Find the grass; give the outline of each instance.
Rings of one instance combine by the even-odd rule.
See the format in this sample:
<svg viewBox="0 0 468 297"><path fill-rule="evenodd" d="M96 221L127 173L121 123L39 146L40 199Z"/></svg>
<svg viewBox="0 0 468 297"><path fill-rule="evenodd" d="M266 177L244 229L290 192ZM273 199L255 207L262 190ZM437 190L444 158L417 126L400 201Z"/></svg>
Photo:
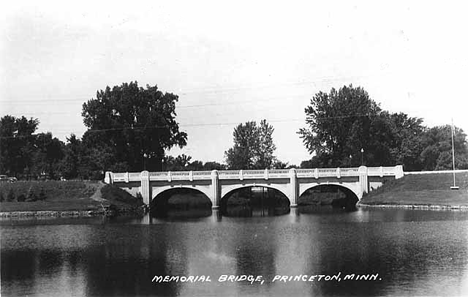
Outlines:
<svg viewBox="0 0 468 297"><path fill-rule="evenodd" d="M47 201L55 201L74 200L82 198L89 198L96 190L96 186L99 182L87 181L20 181L13 183L6 183L4 182L0 184L0 194L5 198L11 190L16 197L23 195L27 197L29 192L38 196L42 190L43 191Z"/></svg>
<svg viewBox="0 0 468 297"><path fill-rule="evenodd" d="M374 205L378 204L435 205L468 205L468 172L458 172L456 175L456 185L459 186L459 190L451 190L450 187L453 186L453 177L452 173L438 173L411 175L406 175L402 178L388 182L378 189L371 192L361 199L361 203Z"/></svg>
<svg viewBox="0 0 468 297"><path fill-rule="evenodd" d="M125 191L115 186L107 185L103 186L98 181L21 181L14 183L0 183L0 194L3 198L3 202L0 203L0 212L52 211L101 211L105 208L109 208L117 212L130 212L136 210L143 204L141 200L134 197ZM97 201L91 198L97 191L101 192L99 196L105 200ZM24 198L33 198L40 201L17 201L20 196ZM13 201L6 202L7 196L14 196Z"/></svg>
<svg viewBox="0 0 468 297"><path fill-rule="evenodd" d="M56 201L46 201L24 202L6 202L0 203L0 212L12 212L19 211L17 212L32 211L83 211L87 210L98 211L102 210L102 206L99 202L89 199L82 199L78 200Z"/></svg>
<svg viewBox="0 0 468 297"><path fill-rule="evenodd" d="M136 198L132 196L132 195L116 186L112 185L105 185L100 189L102 198L107 200L113 210L118 212L118 213L135 211L143 205L142 198Z"/></svg>

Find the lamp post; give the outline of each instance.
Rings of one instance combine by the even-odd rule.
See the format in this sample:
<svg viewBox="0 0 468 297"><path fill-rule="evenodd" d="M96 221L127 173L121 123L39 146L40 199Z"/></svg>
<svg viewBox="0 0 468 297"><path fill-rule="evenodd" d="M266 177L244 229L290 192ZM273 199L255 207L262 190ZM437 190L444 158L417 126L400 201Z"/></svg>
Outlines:
<svg viewBox="0 0 468 297"><path fill-rule="evenodd" d="M146 169L146 161L147 155L145 152L143 155L143 165L145 171Z"/></svg>
<svg viewBox="0 0 468 297"><path fill-rule="evenodd" d="M363 156L364 150L365 149L361 148L361 165L364 165L363 160Z"/></svg>

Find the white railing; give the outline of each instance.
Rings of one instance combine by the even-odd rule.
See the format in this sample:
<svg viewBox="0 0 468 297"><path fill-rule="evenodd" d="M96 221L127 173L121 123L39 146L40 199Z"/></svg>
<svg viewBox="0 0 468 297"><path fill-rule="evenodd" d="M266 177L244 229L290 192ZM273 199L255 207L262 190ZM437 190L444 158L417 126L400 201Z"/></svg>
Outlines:
<svg viewBox="0 0 468 297"><path fill-rule="evenodd" d="M327 177L334 177L338 178L345 177L357 177L361 174L366 174L369 176L397 176L402 169L397 166L393 167L360 167L366 171L361 172L359 168L326 168L304 169L295 169L292 171L288 169L240 170L223 170L217 171L218 179L223 180L265 179L278 179L291 178L291 174L295 174L297 178L313 178L317 179ZM213 178L213 171L169 171L167 172L150 172L149 177L150 181L182 181L209 180ZM110 173L113 182L122 182L141 181L142 177L142 173Z"/></svg>
<svg viewBox="0 0 468 297"><path fill-rule="evenodd" d="M384 167L380 166L382 167L369 167L368 170L368 176L381 176L379 177L388 176L395 176L395 167Z"/></svg>
<svg viewBox="0 0 468 297"><path fill-rule="evenodd" d="M416 171L404 172L404 175L413 175L430 174L440 174L453 173L453 172L457 173L461 173L468 172L468 170L464 169L459 169L454 171L452 170L447 170L429 171Z"/></svg>

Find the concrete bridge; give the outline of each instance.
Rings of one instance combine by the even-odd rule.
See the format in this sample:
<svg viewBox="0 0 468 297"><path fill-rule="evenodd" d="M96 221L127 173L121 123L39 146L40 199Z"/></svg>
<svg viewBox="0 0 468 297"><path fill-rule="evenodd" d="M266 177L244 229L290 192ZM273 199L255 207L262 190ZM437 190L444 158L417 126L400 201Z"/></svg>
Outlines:
<svg viewBox="0 0 468 297"><path fill-rule="evenodd" d="M335 185L350 190L360 199L366 193L381 186L385 179L392 178L398 179L404 176L403 168L400 164L393 167L368 167L364 166L353 168L327 168L305 169L255 170L233 170L154 172L147 171L118 173L106 172L104 183L116 185L135 196L139 193L142 195L144 203L149 205L156 197L167 190L183 188L196 190L204 194L211 200L213 208L218 208L222 199L232 192L245 187L263 187L275 189L284 194L290 201L290 206L295 207L300 196L306 191L311 188L323 185Z"/></svg>

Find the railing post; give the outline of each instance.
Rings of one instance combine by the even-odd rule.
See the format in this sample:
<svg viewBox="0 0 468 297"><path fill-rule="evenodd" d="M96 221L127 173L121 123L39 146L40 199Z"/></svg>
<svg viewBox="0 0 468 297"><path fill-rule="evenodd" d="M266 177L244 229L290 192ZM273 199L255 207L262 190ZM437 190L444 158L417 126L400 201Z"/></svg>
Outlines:
<svg viewBox="0 0 468 297"><path fill-rule="evenodd" d="M383 175L383 168L381 165L379 169L380 171L380 176L382 179Z"/></svg>
<svg viewBox="0 0 468 297"><path fill-rule="evenodd" d="M269 173L268 169L265 169L264 174L265 181L266 180L270 179L269 178Z"/></svg>
<svg viewBox="0 0 468 297"><path fill-rule="evenodd" d="M151 204L150 203L151 195L150 180L150 176L148 171L142 171L140 175L141 185L141 193L143 200L143 202L147 205Z"/></svg>
<svg viewBox="0 0 468 297"><path fill-rule="evenodd" d="M193 179L193 171L189 171L189 179L192 183Z"/></svg>
<svg viewBox="0 0 468 297"><path fill-rule="evenodd" d="M368 179L368 168L365 166L360 166L359 169L359 181L361 192L361 199L364 194L364 193L368 193L369 188Z"/></svg>
<svg viewBox="0 0 468 297"><path fill-rule="evenodd" d="M172 180L171 171L168 171L167 174L168 183L169 182L173 181Z"/></svg>
<svg viewBox="0 0 468 297"><path fill-rule="evenodd" d="M320 178L319 177L319 172L318 168L315 168L314 173L315 180L316 179Z"/></svg>
<svg viewBox="0 0 468 297"><path fill-rule="evenodd" d="M296 170L293 168L291 168L289 172L290 182L290 207L297 207L298 190L297 175Z"/></svg>
<svg viewBox="0 0 468 297"><path fill-rule="evenodd" d="M211 173L211 179L212 183L211 184L212 200L212 208L214 209L218 209L219 207L220 194L219 175L217 170L212 170Z"/></svg>
<svg viewBox="0 0 468 297"><path fill-rule="evenodd" d="M239 173L239 178L242 182L243 178L243 170L240 170Z"/></svg>
<svg viewBox="0 0 468 297"><path fill-rule="evenodd" d="M113 184L113 173L111 171L107 171L105 174L104 183L109 184Z"/></svg>
<svg viewBox="0 0 468 297"><path fill-rule="evenodd" d="M129 172L126 172L124 175L124 179L126 183L129 183Z"/></svg>
<svg viewBox="0 0 468 297"><path fill-rule="evenodd" d="M338 167L336 170L337 177L338 179L341 178L341 169Z"/></svg>
<svg viewBox="0 0 468 297"><path fill-rule="evenodd" d="M404 177L404 175L403 166L401 165L397 165L395 168L395 178L398 179Z"/></svg>

